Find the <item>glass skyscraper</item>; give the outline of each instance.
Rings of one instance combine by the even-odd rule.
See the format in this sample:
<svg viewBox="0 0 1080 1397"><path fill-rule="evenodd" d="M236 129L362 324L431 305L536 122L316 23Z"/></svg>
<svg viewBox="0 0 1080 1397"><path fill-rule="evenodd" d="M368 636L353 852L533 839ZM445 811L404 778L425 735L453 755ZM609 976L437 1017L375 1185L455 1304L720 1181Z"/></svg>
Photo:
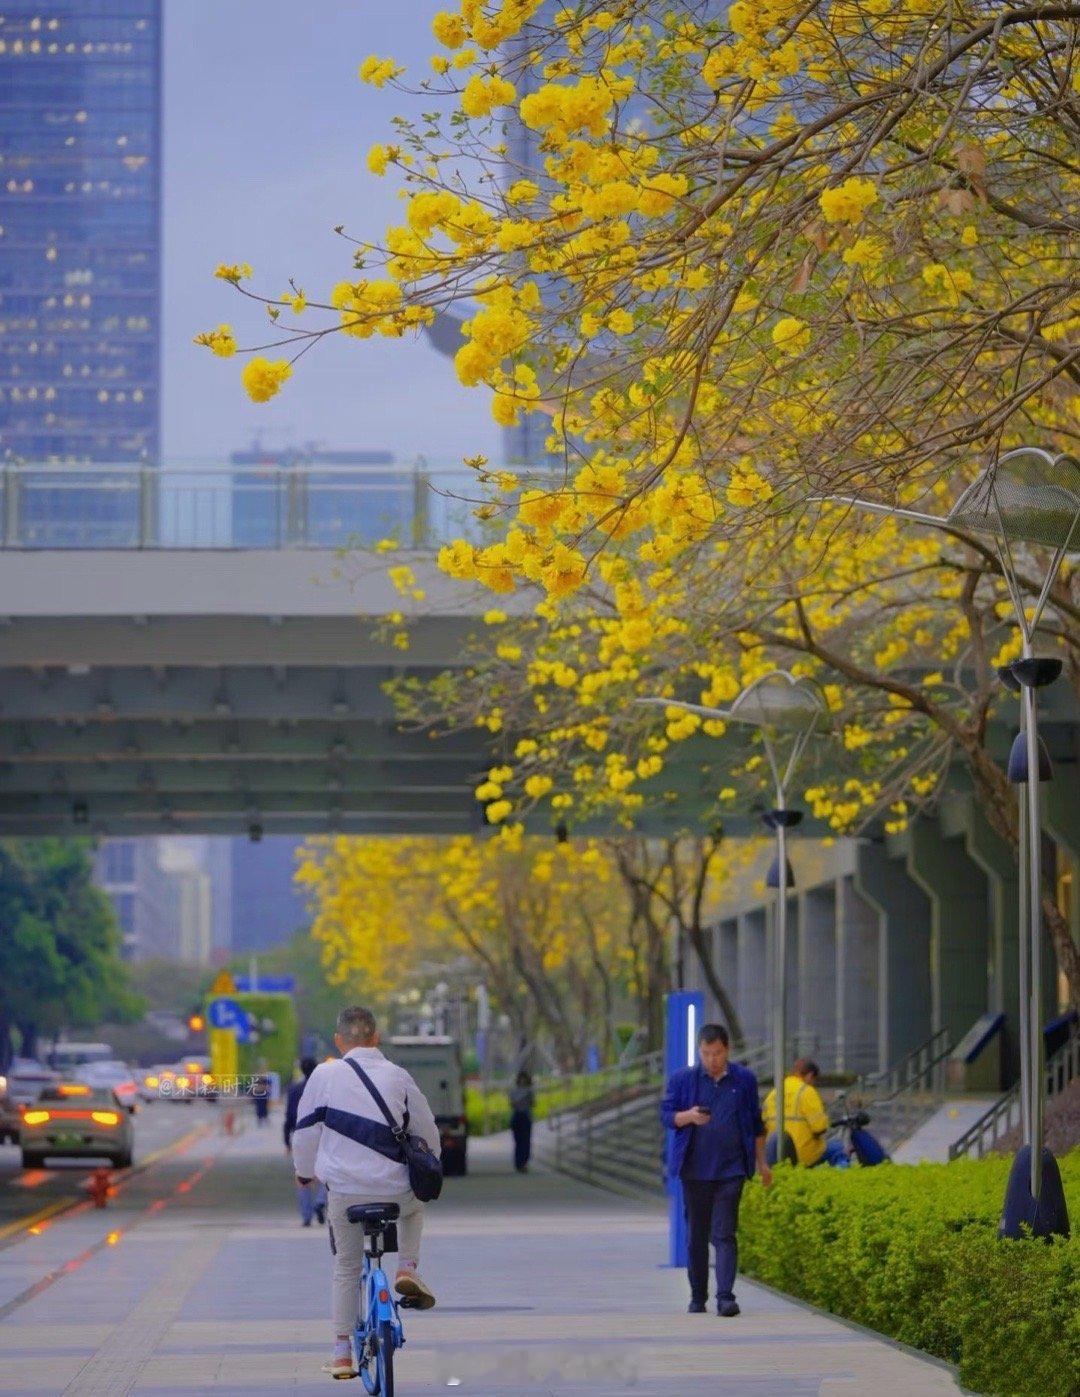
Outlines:
<svg viewBox="0 0 1080 1397"><path fill-rule="evenodd" d="M0 0L0 456L8 461L31 463L159 463L159 415L161 104L161 0ZM45 483L23 492L23 528L40 523L40 542L64 544L65 517L123 526L132 505L130 490L113 497L105 474L87 472L81 484L49 488Z"/></svg>

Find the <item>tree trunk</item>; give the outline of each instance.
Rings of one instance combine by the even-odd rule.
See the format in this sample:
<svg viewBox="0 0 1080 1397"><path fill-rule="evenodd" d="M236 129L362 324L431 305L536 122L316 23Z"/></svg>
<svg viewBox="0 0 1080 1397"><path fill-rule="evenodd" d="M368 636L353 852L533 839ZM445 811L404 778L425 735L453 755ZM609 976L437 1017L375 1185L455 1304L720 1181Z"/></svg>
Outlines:
<svg viewBox="0 0 1080 1397"><path fill-rule="evenodd" d="M687 926L684 931L694 951L709 990L716 1000L728 1027L733 1047L741 1046L745 1041L741 1020L725 987L717 975L708 952L703 928L699 926Z"/></svg>
<svg viewBox="0 0 1080 1397"><path fill-rule="evenodd" d="M20 1036L20 1055L29 1058L36 1058L38 1046L38 1029L36 1023L23 1021L17 1024Z"/></svg>

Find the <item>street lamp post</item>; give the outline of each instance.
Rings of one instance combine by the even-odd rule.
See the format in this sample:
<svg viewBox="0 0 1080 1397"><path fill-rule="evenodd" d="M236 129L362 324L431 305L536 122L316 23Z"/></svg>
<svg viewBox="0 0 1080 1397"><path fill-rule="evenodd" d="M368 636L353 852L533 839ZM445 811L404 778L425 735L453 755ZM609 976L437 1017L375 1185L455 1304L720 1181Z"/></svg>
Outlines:
<svg viewBox="0 0 1080 1397"><path fill-rule="evenodd" d="M1055 682L1062 669L1060 659L1034 655L1034 637L1066 553L1080 548L1080 461L1069 455L1054 456L1038 448L1020 448L993 461L960 496L944 518L850 497L832 497L830 501L908 520L941 530L973 532L992 536L1021 635L1022 654L1000 677L1021 699L1021 728L1009 758L1009 780L1027 787L1020 797L1019 841L1021 1088L1024 1145L1013 1162L1000 1229L1002 1236L1020 1236L1027 1227L1037 1235L1068 1234L1068 1218L1058 1165L1044 1144L1043 1113L1044 1103L1042 1009L1042 874L1040 784L1051 777L1049 758L1039 739L1037 690ZM1029 617L1025 607L1021 580L1012 549L1019 543L1049 549L1051 556Z"/></svg>
<svg viewBox="0 0 1080 1397"><path fill-rule="evenodd" d="M772 992L774 1074L776 1108L775 1159L784 1159L785 1123L784 1083L787 1063L787 899L795 878L787 857L787 832L802 820L802 811L791 808L787 800L791 784L808 743L827 712L823 695L812 681L775 669L748 684L726 710L656 697L638 701L653 706L672 707L715 720L748 724L758 729L774 783L775 806L763 814L763 821L774 834L775 856L766 878L767 887L776 889L773 947ZM783 766L782 742L791 741L786 762Z"/></svg>

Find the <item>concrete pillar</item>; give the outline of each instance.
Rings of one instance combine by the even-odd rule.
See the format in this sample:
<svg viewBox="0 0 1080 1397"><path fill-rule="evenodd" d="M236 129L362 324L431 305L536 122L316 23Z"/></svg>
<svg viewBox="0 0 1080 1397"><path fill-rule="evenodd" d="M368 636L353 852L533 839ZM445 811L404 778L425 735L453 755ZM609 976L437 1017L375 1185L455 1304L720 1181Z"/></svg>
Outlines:
<svg viewBox="0 0 1080 1397"><path fill-rule="evenodd" d="M880 844L863 843L856 848L853 886L865 903L878 912L879 969L878 980L879 1052L878 1070L883 1070L926 1041L932 1031L931 906L928 896L908 874L905 861Z"/></svg>
<svg viewBox="0 0 1080 1397"><path fill-rule="evenodd" d="M768 990L766 945L765 908L757 908L739 915L737 925L738 961L736 985L736 1002L746 1036L750 1041L759 1042L769 1037L767 1016Z"/></svg>
<svg viewBox="0 0 1080 1397"><path fill-rule="evenodd" d="M838 1066L844 1070L861 1072L875 1070L880 1062L879 989L879 920L874 908L860 897L850 875L836 880L836 1009Z"/></svg>
<svg viewBox="0 0 1080 1397"><path fill-rule="evenodd" d="M1018 966L1019 876L1017 860L1012 848L994 832L972 795L948 801L942 813L943 830L948 834L957 833L963 838L966 852L985 876L988 896L988 1009L1007 1014L1002 1047L1002 1086L1009 1086L1019 1076L1019 1001ZM1048 944L1043 955L1053 955Z"/></svg>
<svg viewBox="0 0 1080 1397"><path fill-rule="evenodd" d="M906 835L908 872L929 896L931 911L932 1028L948 1028L954 1042L958 1042L988 1006L988 938L989 904L986 877L967 854L960 839L945 839L938 819L922 817L914 821Z"/></svg>
<svg viewBox="0 0 1080 1397"><path fill-rule="evenodd" d="M797 1031L801 1044L817 1043L812 1050L823 1069L835 1068L837 1034L836 973L836 901L835 886L830 884L806 890L799 898L799 928L798 953L799 1011Z"/></svg>

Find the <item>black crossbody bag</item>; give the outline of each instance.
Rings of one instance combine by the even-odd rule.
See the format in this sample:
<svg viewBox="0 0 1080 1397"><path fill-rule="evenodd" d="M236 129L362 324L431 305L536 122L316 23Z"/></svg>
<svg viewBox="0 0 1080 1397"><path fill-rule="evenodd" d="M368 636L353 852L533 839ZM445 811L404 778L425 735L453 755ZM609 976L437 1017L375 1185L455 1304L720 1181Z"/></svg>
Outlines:
<svg viewBox="0 0 1080 1397"><path fill-rule="evenodd" d="M407 1108L403 1121L399 1125L369 1076L353 1058L343 1058L359 1077L383 1115L401 1151L402 1160L407 1168L410 1188L417 1199L423 1203L439 1198L443 1184L443 1171L441 1159L435 1155L421 1136L408 1133L409 1115Z"/></svg>

